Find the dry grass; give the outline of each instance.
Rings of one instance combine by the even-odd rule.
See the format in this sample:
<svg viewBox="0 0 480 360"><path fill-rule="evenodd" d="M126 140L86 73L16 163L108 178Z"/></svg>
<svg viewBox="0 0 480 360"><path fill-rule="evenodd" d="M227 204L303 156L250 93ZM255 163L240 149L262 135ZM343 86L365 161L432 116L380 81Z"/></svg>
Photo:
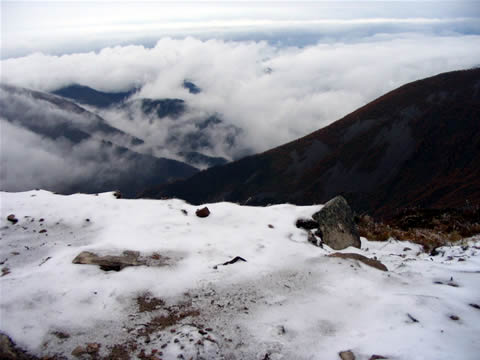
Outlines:
<svg viewBox="0 0 480 360"><path fill-rule="evenodd" d="M391 238L406 241L410 241L422 245L426 252L431 252L436 248L444 245L458 242L467 237L480 234L480 211L477 209L460 210L448 209L404 209L391 219L384 222L378 222L368 215L364 215L356 218L359 234L368 239L374 241L385 241Z"/></svg>

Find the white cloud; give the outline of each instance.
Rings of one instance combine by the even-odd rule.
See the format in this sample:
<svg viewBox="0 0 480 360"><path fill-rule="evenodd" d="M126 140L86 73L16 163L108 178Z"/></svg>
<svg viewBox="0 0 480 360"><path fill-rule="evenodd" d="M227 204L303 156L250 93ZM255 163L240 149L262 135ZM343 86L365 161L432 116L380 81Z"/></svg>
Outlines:
<svg viewBox="0 0 480 360"><path fill-rule="evenodd" d="M235 157L247 147L259 152L294 139L327 125L388 91L408 82L442 72L476 66L480 61L480 36L441 36L410 34L397 35L378 35L366 41L351 44L347 43L320 44L303 48L279 48L263 42L230 42L219 40L202 41L194 38L179 40L168 38L161 39L154 48L135 46L106 48L97 53L93 52L60 56L50 56L37 53L22 58L2 60L3 81L30 88L48 91L73 83L78 83L106 91L121 91L137 86L143 86L139 96L154 98L181 98L186 100L190 111L186 116L220 113L226 121L245 130L238 148L218 150L219 154ZM138 136L157 139L157 143L165 137L164 128L138 123L128 129ZM191 95L181 86L183 79L190 79L204 90L201 94ZM111 123L121 128L129 127L127 123L106 114ZM269 74L265 72L268 67L274 70Z"/></svg>

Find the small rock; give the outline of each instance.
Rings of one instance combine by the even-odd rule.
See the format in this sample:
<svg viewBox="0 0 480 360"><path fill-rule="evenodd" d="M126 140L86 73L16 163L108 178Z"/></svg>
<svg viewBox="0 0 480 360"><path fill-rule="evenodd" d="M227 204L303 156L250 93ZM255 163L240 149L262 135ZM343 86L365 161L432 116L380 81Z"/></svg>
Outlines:
<svg viewBox="0 0 480 360"><path fill-rule="evenodd" d="M209 211L208 207L204 207L204 208L196 210L196 216L202 218L208 217L210 215L210 211Z"/></svg>
<svg viewBox="0 0 480 360"><path fill-rule="evenodd" d="M121 199L122 197L122 195L120 191L115 191L113 194L113 196L117 199Z"/></svg>
<svg viewBox="0 0 480 360"><path fill-rule="evenodd" d="M414 323L418 323L420 321L418 320L410 314L407 313L407 315L412 322Z"/></svg>
<svg viewBox="0 0 480 360"><path fill-rule="evenodd" d="M308 242L309 242L315 245L316 246L323 248L323 245L321 239L317 238L318 237L311 232L312 231L307 230L307 238Z"/></svg>
<svg viewBox="0 0 480 360"><path fill-rule="evenodd" d="M368 359L371 360L387 359L389 358L381 355L373 355Z"/></svg>
<svg viewBox="0 0 480 360"><path fill-rule="evenodd" d="M97 343L88 343L86 348L86 352L89 354L93 354L98 353L99 350L101 345Z"/></svg>
<svg viewBox="0 0 480 360"><path fill-rule="evenodd" d="M16 224L18 221L18 220L15 216L14 214L11 214L7 216L7 220L11 222L12 224Z"/></svg>
<svg viewBox="0 0 480 360"><path fill-rule="evenodd" d="M181 209L181 212L185 215L187 216L188 214L187 210L183 209Z"/></svg>
<svg viewBox="0 0 480 360"><path fill-rule="evenodd" d="M352 351L350 350L346 351L343 351L339 353L340 358L343 360L355 360L355 357Z"/></svg>
<svg viewBox="0 0 480 360"><path fill-rule="evenodd" d="M79 357L87 353L86 349L85 348L81 346L77 346L71 353L71 355L76 356L74 357Z"/></svg>
<svg viewBox="0 0 480 360"><path fill-rule="evenodd" d="M271 224L268 224L268 227L272 229L275 227Z"/></svg>
<svg viewBox="0 0 480 360"><path fill-rule="evenodd" d="M40 233L45 233L48 231L45 229L43 229L38 232Z"/></svg>
<svg viewBox="0 0 480 360"><path fill-rule="evenodd" d="M472 303L468 305L476 309L480 310L480 305Z"/></svg>
<svg viewBox="0 0 480 360"><path fill-rule="evenodd" d="M39 221L40 222L44 222L44 218L40 218Z"/></svg>
<svg viewBox="0 0 480 360"><path fill-rule="evenodd" d="M2 273L1 275L2 277L7 275L10 274L10 269L8 267L4 267L3 269L2 267L1 273Z"/></svg>
<svg viewBox="0 0 480 360"><path fill-rule="evenodd" d="M297 228L301 228L306 230L310 230L315 229L319 227L319 225L315 220L311 219L300 218L299 220L298 218L295 224Z"/></svg>
<svg viewBox="0 0 480 360"><path fill-rule="evenodd" d="M455 315L451 315L450 318L450 319L454 321L458 321L460 318L459 317Z"/></svg>
<svg viewBox="0 0 480 360"><path fill-rule="evenodd" d="M412 249L408 247L406 247L402 250L405 251L409 251ZM376 356L375 354L374 356Z"/></svg>
<svg viewBox="0 0 480 360"><path fill-rule="evenodd" d="M224 263L222 265L226 266L227 265L233 264L239 261L246 262L248 261L243 258L239 256L237 256L231 260Z"/></svg>

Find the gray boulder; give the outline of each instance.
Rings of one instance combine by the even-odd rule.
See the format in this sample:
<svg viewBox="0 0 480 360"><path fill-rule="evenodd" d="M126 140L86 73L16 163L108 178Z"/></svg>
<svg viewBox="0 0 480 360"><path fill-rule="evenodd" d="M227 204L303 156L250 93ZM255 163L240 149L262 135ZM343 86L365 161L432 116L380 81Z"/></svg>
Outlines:
<svg viewBox="0 0 480 360"><path fill-rule="evenodd" d="M322 209L313 215L313 219L319 224L319 229L316 233L316 235L321 237L323 243L336 250L341 250L351 246L360 248L361 244L360 238L353 218L353 213L346 200L341 196L337 196L326 203Z"/></svg>

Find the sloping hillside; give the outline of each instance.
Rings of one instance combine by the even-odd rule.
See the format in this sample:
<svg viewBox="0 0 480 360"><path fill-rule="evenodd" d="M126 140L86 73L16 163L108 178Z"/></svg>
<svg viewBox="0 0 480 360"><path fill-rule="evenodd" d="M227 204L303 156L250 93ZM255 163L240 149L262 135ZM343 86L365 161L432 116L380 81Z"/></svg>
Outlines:
<svg viewBox="0 0 480 360"><path fill-rule="evenodd" d="M221 167L216 167L199 173L187 180L157 187L144 192L143 197L178 197L193 203L212 202L225 200L256 205L289 202L297 204L323 203L338 194L343 194L358 212L369 212L379 216L387 216L400 207L458 207L480 203L480 98L480 68L442 74L405 85L381 97L332 124L305 137L258 155L252 156Z"/></svg>
<svg viewBox="0 0 480 360"><path fill-rule="evenodd" d="M66 194L76 192L92 193L118 189L126 196L133 197L145 188L156 184L190 176L197 172L196 169L182 162L141 153L136 150L136 146L143 144L143 140L122 131L110 125L101 117L63 98L45 93L3 84L0 87L0 122L2 129L2 144L0 184L2 190L18 191L42 188Z"/></svg>

